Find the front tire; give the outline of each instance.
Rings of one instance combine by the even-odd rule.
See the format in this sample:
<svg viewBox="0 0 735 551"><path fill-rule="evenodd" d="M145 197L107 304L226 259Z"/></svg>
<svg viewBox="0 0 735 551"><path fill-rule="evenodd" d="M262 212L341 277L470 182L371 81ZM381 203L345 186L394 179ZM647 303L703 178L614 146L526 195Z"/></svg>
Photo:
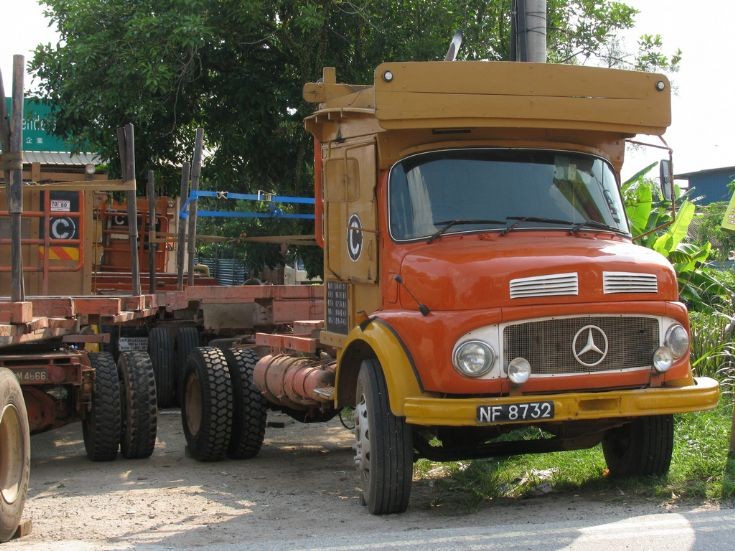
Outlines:
<svg viewBox="0 0 735 551"><path fill-rule="evenodd" d="M27 494L30 469L30 434L26 408L21 388L13 372L0 367L0 543L9 540L15 533L21 518Z"/></svg>
<svg viewBox="0 0 735 551"><path fill-rule="evenodd" d="M620 477L633 476L659 476L667 473L670 466L673 449L673 415L661 415L657 416L640 417L623 426L607 431L602 442L603 452L611 475Z"/></svg>
<svg viewBox="0 0 735 551"><path fill-rule="evenodd" d="M120 387L117 368L113 355L109 352L89 353L90 362L95 371L91 409L82 421L83 438L88 458L93 461L110 461L116 458L120 444L121 432L121 416Z"/></svg>
<svg viewBox="0 0 735 551"><path fill-rule="evenodd" d="M230 374L225 356L221 349L209 347L196 348L190 353L185 365L181 411L183 428L189 451L192 457L200 461L217 461L223 459L229 447L233 420L233 394Z"/></svg>
<svg viewBox="0 0 735 551"><path fill-rule="evenodd" d="M394 416L390 410L387 388L380 364L374 359L362 361L357 383L355 414L356 453L355 460L360 477L364 501L370 513L378 515L404 512L408 505L411 490L413 463L412 431L403 418Z"/></svg>
<svg viewBox="0 0 735 551"><path fill-rule="evenodd" d="M137 459L150 457L154 451L157 429L157 403L155 377L152 364L150 358L146 352L139 351L121 352L118 362L118 371L120 380L122 412L121 452L124 457L130 459Z"/></svg>

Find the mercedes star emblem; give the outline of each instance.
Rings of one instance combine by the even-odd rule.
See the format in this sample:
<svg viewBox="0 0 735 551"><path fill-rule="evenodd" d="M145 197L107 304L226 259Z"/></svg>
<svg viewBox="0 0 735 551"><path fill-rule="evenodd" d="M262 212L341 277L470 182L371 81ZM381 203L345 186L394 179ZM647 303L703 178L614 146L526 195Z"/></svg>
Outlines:
<svg viewBox="0 0 735 551"><path fill-rule="evenodd" d="M586 325L579 330L575 335L572 344L572 351L576 360L582 365L588 367L593 367L599 364L606 358L608 351L608 340L606 335L603 330L594 325Z"/></svg>

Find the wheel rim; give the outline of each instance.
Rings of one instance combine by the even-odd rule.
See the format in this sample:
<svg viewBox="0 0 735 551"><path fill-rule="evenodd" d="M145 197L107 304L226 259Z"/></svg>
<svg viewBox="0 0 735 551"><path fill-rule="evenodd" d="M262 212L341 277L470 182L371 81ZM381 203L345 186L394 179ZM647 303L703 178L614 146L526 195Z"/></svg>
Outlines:
<svg viewBox="0 0 735 551"><path fill-rule="evenodd" d="M193 436L197 435L201 427L202 417L201 385L198 377L193 373L186 381L185 395L186 421L190 434Z"/></svg>
<svg viewBox="0 0 735 551"><path fill-rule="evenodd" d="M6 503L11 504L17 499L23 474L24 452L23 447L24 441L19 412L14 405L8 403L0 415L0 494Z"/></svg>
<svg viewBox="0 0 735 551"><path fill-rule="evenodd" d="M355 448L355 461L357 468L364 483L369 482L370 472L370 438L368 422L368 411L365 396L361 394L360 400L355 408L354 419L356 441Z"/></svg>

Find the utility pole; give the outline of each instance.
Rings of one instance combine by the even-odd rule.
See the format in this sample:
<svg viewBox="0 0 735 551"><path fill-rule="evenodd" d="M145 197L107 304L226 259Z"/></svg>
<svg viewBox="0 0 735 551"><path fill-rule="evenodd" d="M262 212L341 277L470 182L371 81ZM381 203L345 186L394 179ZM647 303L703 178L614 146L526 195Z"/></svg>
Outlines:
<svg viewBox="0 0 735 551"><path fill-rule="evenodd" d="M514 61L546 63L546 0L512 0L511 23L510 59Z"/></svg>

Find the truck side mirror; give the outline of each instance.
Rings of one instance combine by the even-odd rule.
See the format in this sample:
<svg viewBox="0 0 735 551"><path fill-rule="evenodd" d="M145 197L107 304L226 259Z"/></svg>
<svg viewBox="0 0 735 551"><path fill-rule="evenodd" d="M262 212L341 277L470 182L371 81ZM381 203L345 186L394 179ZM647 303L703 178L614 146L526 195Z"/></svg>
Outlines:
<svg viewBox="0 0 735 551"><path fill-rule="evenodd" d="M660 160L660 184L662 193L665 200L672 201L674 196L674 185L671 160Z"/></svg>

